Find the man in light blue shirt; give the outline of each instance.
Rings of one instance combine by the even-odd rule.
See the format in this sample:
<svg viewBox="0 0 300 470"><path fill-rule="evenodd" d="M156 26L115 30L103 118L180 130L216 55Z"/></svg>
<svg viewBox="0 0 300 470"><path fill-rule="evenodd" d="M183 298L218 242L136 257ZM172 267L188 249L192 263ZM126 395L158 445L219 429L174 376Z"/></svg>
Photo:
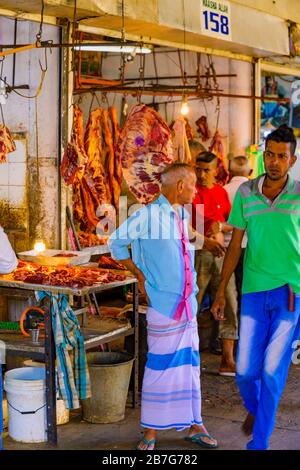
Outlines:
<svg viewBox="0 0 300 470"><path fill-rule="evenodd" d="M181 237L176 219L176 211L162 193L155 201L134 213L111 237L109 243L113 258L122 261L130 259L128 245L131 244L132 250L132 261L136 268L129 266L140 282L139 288L148 298L151 306L172 319L182 295L184 280L183 260L181 250ZM189 299L192 305L193 315L196 315L197 309L196 295L198 290L194 271L193 273L193 290ZM189 216L184 208L176 210L180 211L186 231ZM188 254L193 265L194 259L194 250L192 246Z"/></svg>
<svg viewBox="0 0 300 470"><path fill-rule="evenodd" d="M189 241L188 231L188 213L183 206L191 204L194 198L196 178L193 168L186 164L178 163L168 167L162 174L162 193L155 201L136 212L111 235L109 243L113 258L122 262L138 279L141 293L149 303L147 314L148 352L142 390L142 411L141 424L145 429L144 438L137 445L137 450L151 450L155 447L157 431L172 428L179 430L189 429L187 440L205 447L213 448L217 447L217 441L209 435L203 423L201 415L200 366L198 329L196 317L197 309L196 293L198 291L194 266L194 248ZM211 249L220 250L218 242L212 241ZM130 244L132 248L132 261L127 248Z"/></svg>

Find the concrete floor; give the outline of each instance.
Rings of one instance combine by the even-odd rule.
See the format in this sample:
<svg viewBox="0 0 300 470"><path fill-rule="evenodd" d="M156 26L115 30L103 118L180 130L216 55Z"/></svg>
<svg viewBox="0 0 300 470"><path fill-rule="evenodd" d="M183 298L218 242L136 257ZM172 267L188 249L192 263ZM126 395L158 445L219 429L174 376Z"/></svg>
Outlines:
<svg viewBox="0 0 300 470"><path fill-rule="evenodd" d="M240 426L245 416L245 412L236 386L234 378L221 377L217 374L219 363L219 357L206 353L201 353L202 369L202 386L203 416L205 424L210 433L218 439L220 450L243 450L248 439L240 432ZM140 408L134 410L128 406L126 410L126 419L120 423L103 425L89 424L82 421L79 412L73 413L69 424L58 427L58 449L65 450L130 450L142 434L139 423ZM300 366L291 366L287 385L284 392L278 413L276 427L271 440L271 449L292 450L300 449L300 396L299 392L300 380ZM185 432L178 432L172 430L159 433L157 450L203 450L198 446L184 441ZM2 446L7 450L50 449L46 444L25 445L17 443L6 437Z"/></svg>

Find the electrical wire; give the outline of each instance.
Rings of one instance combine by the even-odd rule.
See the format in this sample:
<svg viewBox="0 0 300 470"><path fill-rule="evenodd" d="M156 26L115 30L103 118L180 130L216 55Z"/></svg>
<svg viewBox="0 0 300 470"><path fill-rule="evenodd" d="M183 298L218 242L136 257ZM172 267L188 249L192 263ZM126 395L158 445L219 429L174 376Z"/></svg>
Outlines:
<svg viewBox="0 0 300 470"><path fill-rule="evenodd" d="M6 86L8 88L13 92L19 96L26 99L33 99L39 96L40 92L41 92L45 77L46 73L46 71L43 71L42 70L40 83L35 94L36 95L30 96L24 95L16 90L6 82L6 80L1 77L0 76L0 81L2 81Z"/></svg>

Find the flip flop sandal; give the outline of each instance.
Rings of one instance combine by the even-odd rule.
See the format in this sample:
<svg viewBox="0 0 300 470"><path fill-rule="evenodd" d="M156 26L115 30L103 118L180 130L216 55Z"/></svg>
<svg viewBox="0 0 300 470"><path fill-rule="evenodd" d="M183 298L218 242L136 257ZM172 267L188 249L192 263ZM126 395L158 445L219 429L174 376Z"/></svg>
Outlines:
<svg viewBox="0 0 300 470"><path fill-rule="evenodd" d="M214 439L213 438L211 435L204 433L198 433L193 436L189 436L185 437L185 440L189 442L191 442L197 444L206 448L217 448L218 446L218 444L210 444L201 439L202 437L206 437L210 439Z"/></svg>
<svg viewBox="0 0 300 470"><path fill-rule="evenodd" d="M146 438L143 438L142 440L138 442L139 443L135 446L134 450L154 450L156 442L156 440L154 439L148 441ZM139 446L141 442L143 442L145 443L147 447L144 449L140 448ZM154 446L151 448L149 447Z"/></svg>

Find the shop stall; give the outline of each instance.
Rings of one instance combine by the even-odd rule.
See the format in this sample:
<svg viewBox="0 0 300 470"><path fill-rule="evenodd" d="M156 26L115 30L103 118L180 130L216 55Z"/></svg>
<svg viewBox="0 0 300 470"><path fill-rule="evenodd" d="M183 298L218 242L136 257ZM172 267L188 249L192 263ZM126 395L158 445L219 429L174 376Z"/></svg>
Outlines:
<svg viewBox="0 0 300 470"><path fill-rule="evenodd" d="M260 145L270 126L277 125L277 116L298 127L298 106L291 107L290 94L280 94L285 65L281 67L272 83L267 82L267 72L274 76L266 57L289 55L289 28L282 17L265 14L240 2L222 1L221 13L212 12L213 2L193 2L193 10L185 0L144 3L123 0L123 2L63 2L54 6L44 2L34 5L34 22L27 13L22 19L0 16L0 24L3 31L0 59L0 101L1 114L0 141L2 145L0 173L0 219L19 257L25 259L13 274L0 277L1 321L0 340L5 343L7 355L44 360L46 365L46 398L48 443L57 443L56 421L55 346L53 331L53 298L49 295L44 306L44 337L35 345L29 331L25 337L21 331L7 331L18 325L24 308L37 306L36 293L47 292L56 296L66 296L79 322L85 350L93 349L121 338L133 336L134 364L132 394L133 407L138 404L138 317L138 281L111 259L107 242L110 235L131 213L157 196L160 190L160 174L167 165L177 161L193 163L188 144L195 140L218 157L218 182L223 185L228 181L228 162L233 156L246 155L251 159L254 177L263 170ZM61 260L53 254L46 264L28 256L42 244L39 255L55 249ZM84 265L70 266L67 257L68 252L91 257ZM107 323L114 309L121 309L130 302L128 320L116 319ZM246 16L254 27L248 37L243 27ZM295 65L292 76L297 80L299 67ZM6 0L6 8L16 8L12 1Z"/></svg>

